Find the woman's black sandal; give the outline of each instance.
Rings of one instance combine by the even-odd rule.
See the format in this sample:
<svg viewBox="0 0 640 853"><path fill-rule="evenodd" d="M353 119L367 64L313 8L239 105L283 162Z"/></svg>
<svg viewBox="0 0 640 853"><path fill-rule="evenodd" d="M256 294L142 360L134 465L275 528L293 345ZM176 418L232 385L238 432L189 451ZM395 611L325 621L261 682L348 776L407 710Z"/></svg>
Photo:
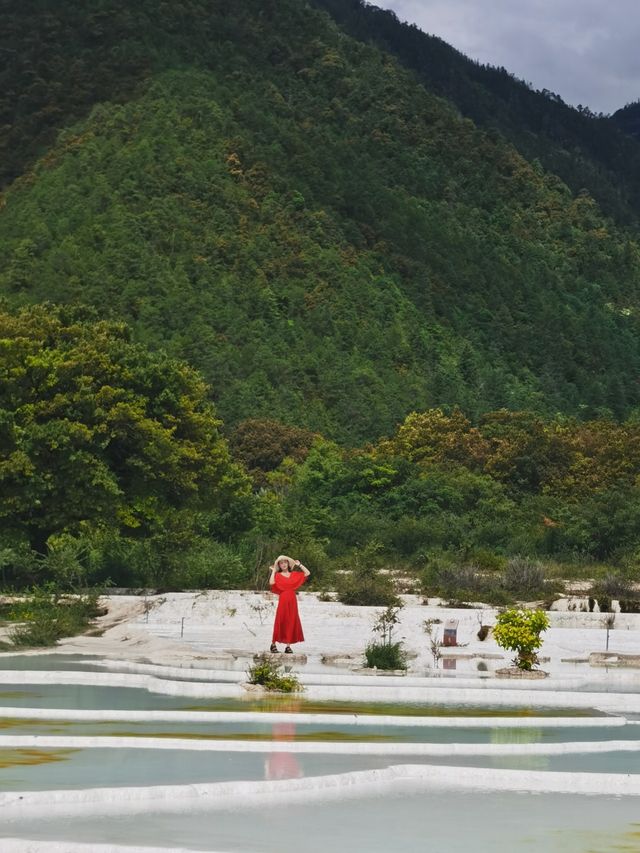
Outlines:
<svg viewBox="0 0 640 853"><path fill-rule="evenodd" d="M293 654L293 651L290 646L286 646L285 650L285 653L289 653Z"/></svg>
<svg viewBox="0 0 640 853"><path fill-rule="evenodd" d="M270 652L273 653L278 653L278 649L275 643L272 643L270 647Z"/></svg>

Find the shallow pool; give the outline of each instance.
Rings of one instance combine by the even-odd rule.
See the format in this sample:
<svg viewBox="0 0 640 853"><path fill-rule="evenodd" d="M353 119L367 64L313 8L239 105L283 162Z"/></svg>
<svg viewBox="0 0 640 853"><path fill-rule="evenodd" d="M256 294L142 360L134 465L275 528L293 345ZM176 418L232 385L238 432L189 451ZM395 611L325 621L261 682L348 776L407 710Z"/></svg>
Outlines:
<svg viewBox="0 0 640 853"><path fill-rule="evenodd" d="M448 791L348 799L323 803L282 805L257 808L240 806L227 810L193 811L187 814L173 811L171 803L163 804L162 810L133 816L65 818L41 820L2 821L0 837L18 836L41 841L82 841L86 843L135 844L204 851L222 850L243 853L282 853L283 849L306 853L349 850L353 853L433 853L502 853L506 851L526 851L530 853L608 853L640 850L640 828L638 802L635 798L592 797L565 795L530 795L510 793L456 793Z"/></svg>
<svg viewBox="0 0 640 853"><path fill-rule="evenodd" d="M203 782L240 781L300 778L387 767L399 763L396 756L340 755L310 755L289 753L284 743L282 750L271 752L198 752L171 750L101 748L83 749L0 749L0 791L30 791L189 784Z"/></svg>
<svg viewBox="0 0 640 853"><path fill-rule="evenodd" d="M526 704L520 707L471 706L448 703L444 705L432 704L438 698L431 693L424 703L364 702L308 700L302 694L280 695L261 695L247 693L247 698L237 699L230 698L206 699L183 697L151 692L145 688L85 685L1 683L0 688L0 710L5 707L71 708L87 710L109 709L114 710L187 710L272 711L362 714L381 714L415 716L487 716L510 717L607 716L603 713L592 709L537 709Z"/></svg>
<svg viewBox="0 0 640 853"><path fill-rule="evenodd" d="M272 740L339 743L344 742L520 744L538 743L595 742L610 740L640 741L640 725L615 726L545 727L492 727L490 717L486 721L486 727L442 727L390 725L378 725L374 722L355 725L344 722L334 725L325 723L285 722L262 723L258 722L155 722L48 720L32 720L0 716L0 735L47 735L115 737L145 737L201 739L232 739L241 741Z"/></svg>
<svg viewBox="0 0 640 853"><path fill-rule="evenodd" d="M67 670L78 671L104 672L104 666L98 663L102 659L96 656L52 654L48 655L13 655L0 654L0 671L63 671Z"/></svg>
<svg viewBox="0 0 640 853"><path fill-rule="evenodd" d="M179 709L187 708L190 700L181 697L176 697L153 693L141 688L82 685L42 684L0 684L0 714L3 707L71 708L85 710L107 709L120 710Z"/></svg>

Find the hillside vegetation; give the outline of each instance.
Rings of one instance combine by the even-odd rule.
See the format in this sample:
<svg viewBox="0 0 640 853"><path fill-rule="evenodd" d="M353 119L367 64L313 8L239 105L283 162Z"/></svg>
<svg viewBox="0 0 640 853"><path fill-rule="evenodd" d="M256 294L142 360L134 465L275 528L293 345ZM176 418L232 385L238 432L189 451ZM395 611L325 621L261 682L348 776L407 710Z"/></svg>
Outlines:
<svg viewBox="0 0 640 853"><path fill-rule="evenodd" d="M557 175L576 193L586 188L607 214L622 223L637 223L640 219L640 146L624 132L638 135L637 118L633 119L633 104L610 117L594 113L584 106L574 108L564 102L561 96L548 90L537 91L529 84L518 79L505 68L479 64L463 55L441 39L423 32L413 25L402 23L392 11L381 9L362 0L313 0L314 5L327 11L351 35L391 53L431 91L447 99L479 126L501 134L529 161L538 159L545 169Z"/></svg>
<svg viewBox="0 0 640 853"><path fill-rule="evenodd" d="M472 122L454 96L399 50L395 58L382 50L375 26L364 44L303 0L87 2L26 2L7 10L2 49L23 51L2 73L6 188L0 200L0 483L0 568L5 583L25 586L52 577L70 586L87 581L178 587L260 585L266 560L279 552L304 553L317 581L335 568L356 568L356 579L384 565L421 573L425 588L472 596L494 574L499 595L546 592L535 560L592 566L604 577L611 566L626 583L640 552L638 417L640 398L640 255L632 196L635 140L613 129L611 161L595 143L581 160L574 152L593 119L555 103L548 114L555 130L530 139L526 103L542 115L549 98L521 88L512 111L507 97L490 124L500 73L471 68L454 88L484 107ZM552 147L576 115L569 148ZM571 148L572 177L552 164ZM629 183L614 163L628 157Z"/></svg>
<svg viewBox="0 0 640 853"><path fill-rule="evenodd" d="M221 416L230 425L248 416L272 416L353 443L388 433L410 409L456 403L473 415L502 406L585 415L605 409L622 416L638 404L638 247L606 221L588 194L573 197L562 181L527 162L499 136L485 134L415 82L411 75L377 50L347 38L323 16L295 0L273 5L249 1L229 10L226 4L193 0L183 17L183 4L164 3L167 14L155 15L155 4L139 3L134 18L152 66L161 62L173 68L154 74L127 104L102 103L85 120L64 131L43 159L5 194L0 223L0 288L12 304L35 300L82 301L131 321L140 341L165 348L200 368L212 385Z"/></svg>

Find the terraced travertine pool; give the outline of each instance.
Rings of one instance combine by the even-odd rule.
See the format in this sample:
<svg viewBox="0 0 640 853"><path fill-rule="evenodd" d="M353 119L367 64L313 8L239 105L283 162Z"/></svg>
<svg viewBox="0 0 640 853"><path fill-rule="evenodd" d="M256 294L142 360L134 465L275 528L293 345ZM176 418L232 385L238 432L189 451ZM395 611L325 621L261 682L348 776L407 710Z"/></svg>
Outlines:
<svg viewBox="0 0 640 853"><path fill-rule="evenodd" d="M637 799L540 794L535 797L514 793L477 793L430 791L427 795L402 792L344 798L327 802L271 803L262 807L251 804L235 804L233 808L177 811L168 803L143 814L113 816L88 814L71 818L47 817L39 821L21 820L0 826L0 838L23 837L46 843L46 851L72 853L71 842L83 844L88 852L96 844L144 845L145 849L281 853L284 837L290 850L302 850L308 853L326 853L326 849L388 853L391 849L412 853L443 850L455 853L494 853L505 850L533 853L633 853L640 848L640 825Z"/></svg>
<svg viewBox="0 0 640 853"><path fill-rule="evenodd" d="M100 660L50 656L0 658L0 848L10 851L41 843L43 850L91 850L96 844L143 845L150 850L281 851L283 834L290 849L311 853L332 847L374 853L391 849L493 852L503 849L584 853L640 849L640 693L632 692L633 678L624 680L625 691L593 691L589 682L508 689L480 679L433 687L428 679L388 680L334 673L310 672L308 689L301 696L275 697L244 693L231 667L219 677L210 671L176 673L174 668L124 665L119 669ZM419 699L401 702L403 692Z"/></svg>

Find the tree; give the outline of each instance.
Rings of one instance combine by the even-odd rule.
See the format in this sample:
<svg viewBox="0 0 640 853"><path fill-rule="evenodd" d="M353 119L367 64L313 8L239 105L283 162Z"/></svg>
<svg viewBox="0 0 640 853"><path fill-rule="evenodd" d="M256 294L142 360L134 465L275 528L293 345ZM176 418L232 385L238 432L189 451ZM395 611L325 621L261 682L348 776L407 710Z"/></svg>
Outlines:
<svg viewBox="0 0 640 853"><path fill-rule="evenodd" d="M267 481L265 474L278 468L285 458L289 457L296 463L303 462L318 435L308 430L284 424L276 420L251 418L240 422L230 437L230 445L235 458L243 463L253 478L257 486L263 486Z"/></svg>
<svg viewBox="0 0 640 853"><path fill-rule="evenodd" d="M541 635L548 627L549 621L547 614L542 610L531 611L512 608L499 614L493 633L495 639L499 646L517 653L514 662L519 669L529 671L538 663L537 651L542 644Z"/></svg>
<svg viewBox="0 0 640 853"><path fill-rule="evenodd" d="M47 554L49 538L65 534L78 535L102 528L137 538L160 534L179 515L182 536L188 536L190 520L206 514L208 530L215 535L241 523L249 493L249 482L239 467L232 462L203 379L187 365L133 343L125 324L97 320L93 312L79 307L61 308L46 304L11 313L0 310L0 487L3 497L0 507L0 532L6 536L22 534L36 553Z"/></svg>
<svg viewBox="0 0 640 853"><path fill-rule="evenodd" d="M381 443L381 449L387 452L396 453L418 463L461 463L470 467L481 467L488 450L487 442L459 409L454 409L451 414L445 414L442 409L436 408L419 413L415 412L408 415L391 441Z"/></svg>

